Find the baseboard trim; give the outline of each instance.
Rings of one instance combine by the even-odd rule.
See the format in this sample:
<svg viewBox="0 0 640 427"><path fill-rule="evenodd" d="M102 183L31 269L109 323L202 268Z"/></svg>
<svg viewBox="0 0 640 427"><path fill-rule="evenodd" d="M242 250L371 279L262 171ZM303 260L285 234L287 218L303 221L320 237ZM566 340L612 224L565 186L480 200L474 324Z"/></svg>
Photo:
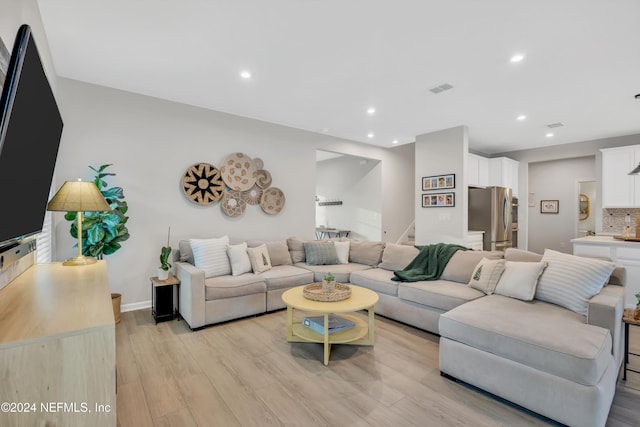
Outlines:
<svg viewBox="0 0 640 427"><path fill-rule="evenodd" d="M149 308L151 307L151 300L147 300L147 301L125 304L121 305L121 312L127 312L132 311Z"/></svg>

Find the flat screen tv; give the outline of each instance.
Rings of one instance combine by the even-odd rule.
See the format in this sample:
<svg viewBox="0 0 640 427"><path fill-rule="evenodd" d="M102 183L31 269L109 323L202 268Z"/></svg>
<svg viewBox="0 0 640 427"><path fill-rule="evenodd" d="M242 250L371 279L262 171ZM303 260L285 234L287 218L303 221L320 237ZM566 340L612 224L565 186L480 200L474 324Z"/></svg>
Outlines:
<svg viewBox="0 0 640 427"><path fill-rule="evenodd" d="M23 24L18 31L6 73L0 99L0 251L29 236L39 233L42 229L63 126L62 119L29 26Z"/></svg>

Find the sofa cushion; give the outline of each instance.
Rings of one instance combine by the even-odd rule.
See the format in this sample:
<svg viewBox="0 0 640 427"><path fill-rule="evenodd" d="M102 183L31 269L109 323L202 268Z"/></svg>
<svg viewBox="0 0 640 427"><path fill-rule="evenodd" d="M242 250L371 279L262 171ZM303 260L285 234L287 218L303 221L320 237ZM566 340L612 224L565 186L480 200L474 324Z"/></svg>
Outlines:
<svg viewBox="0 0 640 427"><path fill-rule="evenodd" d="M280 241L270 241L265 243L268 251L272 267L274 266L287 265L293 265L286 240L283 240Z"/></svg>
<svg viewBox="0 0 640 427"><path fill-rule="evenodd" d="M460 305L481 297L486 295L482 292L472 288L465 284L439 279L441 280L410 282L400 282L398 289L398 296L399 298L446 311L450 310Z"/></svg>
<svg viewBox="0 0 640 427"><path fill-rule="evenodd" d="M525 301L529 301L533 300L536 290L538 281L547 264L541 261L537 262L526 262L506 261L505 270L500 279L495 289L495 293L505 296L519 299Z"/></svg>
<svg viewBox="0 0 640 427"><path fill-rule="evenodd" d="M334 241L334 244L339 263L341 264L345 264L349 263L349 259L350 243L349 241Z"/></svg>
<svg viewBox="0 0 640 427"><path fill-rule="evenodd" d="M292 262L294 264L301 262L305 262L306 260L304 246L305 241L294 237L287 239L287 244Z"/></svg>
<svg viewBox="0 0 640 427"><path fill-rule="evenodd" d="M515 248L507 248L504 253L504 258L506 261L527 262L537 262L542 259L542 255L534 252L523 250Z"/></svg>
<svg viewBox="0 0 640 427"><path fill-rule="evenodd" d="M468 285L473 288L479 290L488 295L493 294L496 286L505 269L505 259L498 259L492 260L485 258L483 258L476 267L473 273Z"/></svg>
<svg viewBox="0 0 640 427"><path fill-rule="evenodd" d="M594 385L598 383L606 367L611 362L611 337L608 329L586 324L583 316L558 306L540 301L526 302L498 295L491 295L470 302L441 315L439 322L439 331L441 336L560 377L585 385Z"/></svg>
<svg viewBox="0 0 640 427"><path fill-rule="evenodd" d="M401 270L405 268L420 252L415 246L394 244L392 243L386 243L384 249L381 262L377 267L392 271Z"/></svg>
<svg viewBox="0 0 640 427"><path fill-rule="evenodd" d="M580 257L546 249L542 260L548 263L538 282L535 298L539 300L550 302L569 309L585 316L588 314L588 300L599 292L606 283L615 267L614 263L597 259Z"/></svg>
<svg viewBox="0 0 640 427"><path fill-rule="evenodd" d="M393 271L380 268L372 268L364 270L354 271L350 274L350 283L359 286L361 286L376 292L393 296L397 296L399 282L390 279L394 276Z"/></svg>
<svg viewBox="0 0 640 427"><path fill-rule="evenodd" d="M251 263L251 265L254 273L260 273L268 270L272 267L268 250L266 244L261 245L256 247L246 249Z"/></svg>
<svg viewBox="0 0 640 427"><path fill-rule="evenodd" d="M266 293L266 285L264 281L260 276L253 273L248 273L238 276L225 275L213 278L205 279L205 300L215 300L262 293Z"/></svg>
<svg viewBox="0 0 640 427"><path fill-rule="evenodd" d="M369 266L355 263L327 265L312 265L305 263L296 263L296 267L304 268L314 273L314 281L319 282L323 280L324 276L328 273L332 273L334 276L336 281L340 283L350 283L350 276L352 272L366 270L372 268Z"/></svg>
<svg viewBox="0 0 640 427"><path fill-rule="evenodd" d="M349 258L350 262L367 265L372 267L376 267L380 263L385 245L384 242L378 242L355 240L350 240L350 251Z"/></svg>
<svg viewBox="0 0 640 427"><path fill-rule="evenodd" d="M310 265L328 265L339 264L339 262L334 242L305 242L304 245L306 263Z"/></svg>
<svg viewBox="0 0 640 427"><path fill-rule="evenodd" d="M247 273L252 271L251 263L249 257L247 253L247 244L245 243L235 245L229 245L227 248L227 253L231 266L231 271L233 276L237 276L241 274Z"/></svg>
<svg viewBox="0 0 640 427"><path fill-rule="evenodd" d="M282 289L300 285L305 285L313 282L313 273L309 270L291 265L282 265L273 267L273 268L260 274L260 277L265 281L267 292L276 289Z"/></svg>
<svg viewBox="0 0 640 427"><path fill-rule="evenodd" d="M459 250L451 258L444 269L440 278L443 280L448 280L464 284L468 284L477 265L482 258L493 259L499 259L503 257L503 253L498 251L463 251Z"/></svg>
<svg viewBox="0 0 640 427"><path fill-rule="evenodd" d="M179 253L179 261L187 262L194 265L194 261L193 254L189 240L180 240L178 245Z"/></svg>
<svg viewBox="0 0 640 427"><path fill-rule="evenodd" d="M194 265L199 269L204 271L206 278L214 277L231 274L231 268L227 252L227 247L229 243L228 235L220 238L200 239L190 239L189 242L193 252L194 260Z"/></svg>

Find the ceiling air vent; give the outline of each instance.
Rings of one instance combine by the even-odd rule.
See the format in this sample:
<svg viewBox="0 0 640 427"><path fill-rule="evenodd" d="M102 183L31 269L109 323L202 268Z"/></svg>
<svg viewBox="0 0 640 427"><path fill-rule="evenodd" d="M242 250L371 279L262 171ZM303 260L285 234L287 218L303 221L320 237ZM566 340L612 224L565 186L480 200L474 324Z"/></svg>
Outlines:
<svg viewBox="0 0 640 427"><path fill-rule="evenodd" d="M547 127L551 129L556 128L563 127L564 125L564 123L560 122L555 122L557 123L552 123L547 125Z"/></svg>
<svg viewBox="0 0 640 427"><path fill-rule="evenodd" d="M449 84L446 83L429 89L432 93L437 94L442 92L453 88L453 86Z"/></svg>

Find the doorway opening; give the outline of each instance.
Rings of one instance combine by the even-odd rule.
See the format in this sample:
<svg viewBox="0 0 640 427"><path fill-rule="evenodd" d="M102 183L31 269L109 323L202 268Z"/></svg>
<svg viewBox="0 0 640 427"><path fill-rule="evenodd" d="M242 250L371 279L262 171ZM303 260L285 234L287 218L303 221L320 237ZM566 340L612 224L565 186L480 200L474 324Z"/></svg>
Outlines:
<svg viewBox="0 0 640 427"><path fill-rule="evenodd" d="M382 174L381 161L364 157L320 150L316 150L316 236L320 238L341 236L362 240L378 241L382 240L382 222L381 218L382 196Z"/></svg>

